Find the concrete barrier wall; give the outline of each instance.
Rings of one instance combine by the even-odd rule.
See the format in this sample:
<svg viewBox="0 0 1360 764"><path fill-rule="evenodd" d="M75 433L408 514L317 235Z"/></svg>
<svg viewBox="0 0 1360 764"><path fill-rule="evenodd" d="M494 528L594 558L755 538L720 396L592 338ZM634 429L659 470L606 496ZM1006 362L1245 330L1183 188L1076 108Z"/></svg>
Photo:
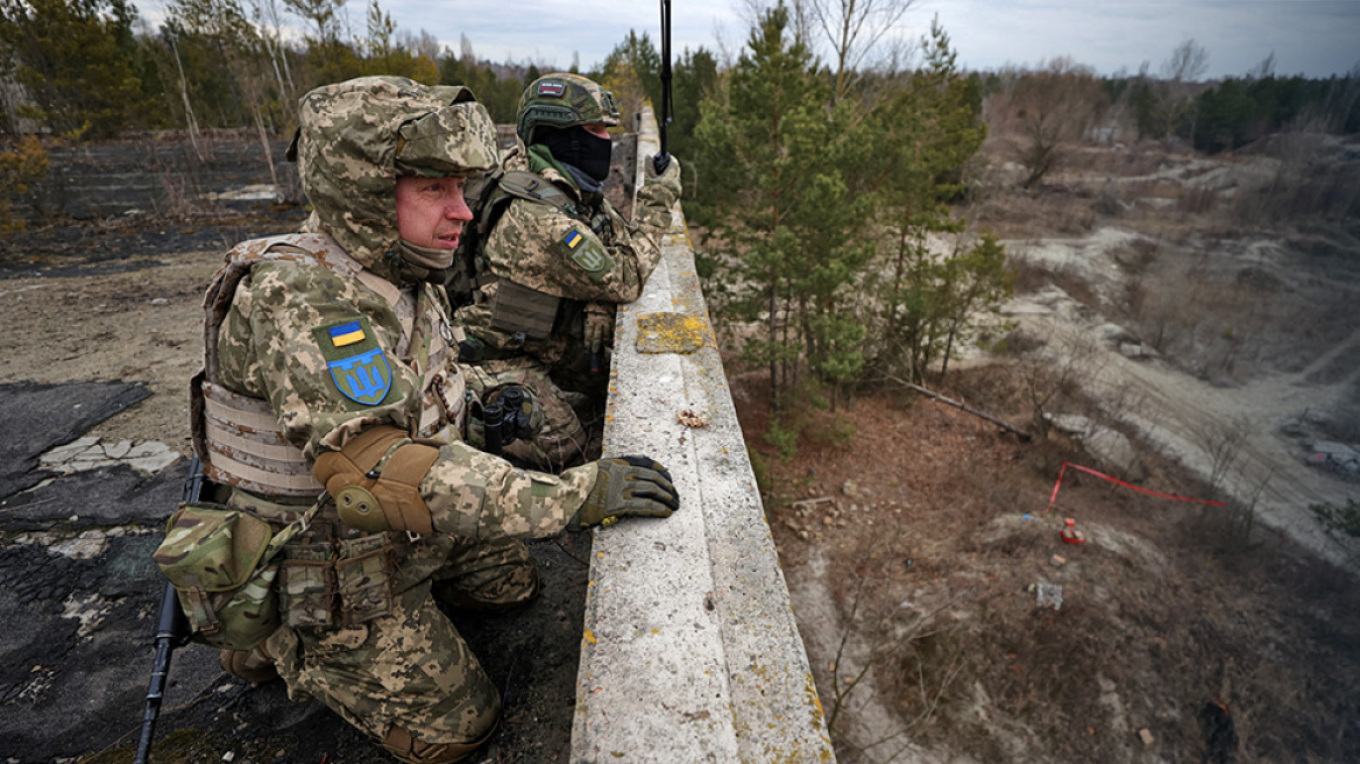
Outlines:
<svg viewBox="0 0 1360 764"><path fill-rule="evenodd" d="M697 277L682 211L678 207L663 243L663 258L638 302L621 307L618 314L604 455L646 454L669 467L681 495L681 510L669 519L631 521L595 531L577 686L577 706L572 739L572 762L719 762L834 762L824 718L734 408ZM654 118L647 112L639 137L639 169L658 148Z"/></svg>

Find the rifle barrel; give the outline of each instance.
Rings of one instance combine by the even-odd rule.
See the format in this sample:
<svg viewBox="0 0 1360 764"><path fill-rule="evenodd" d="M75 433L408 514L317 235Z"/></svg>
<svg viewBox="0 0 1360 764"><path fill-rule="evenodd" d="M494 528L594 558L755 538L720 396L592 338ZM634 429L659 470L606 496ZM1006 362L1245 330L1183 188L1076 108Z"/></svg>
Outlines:
<svg viewBox="0 0 1360 764"><path fill-rule="evenodd" d="M180 606L173 584L167 582L162 597L154 641L156 652L144 707L141 731L133 764L147 764L154 735L154 729L164 697L164 692L168 678L173 651L187 642L191 632L187 618ZM195 457L190 461L189 476L184 486L183 497L184 502L197 502L201 496L204 478L202 463Z"/></svg>

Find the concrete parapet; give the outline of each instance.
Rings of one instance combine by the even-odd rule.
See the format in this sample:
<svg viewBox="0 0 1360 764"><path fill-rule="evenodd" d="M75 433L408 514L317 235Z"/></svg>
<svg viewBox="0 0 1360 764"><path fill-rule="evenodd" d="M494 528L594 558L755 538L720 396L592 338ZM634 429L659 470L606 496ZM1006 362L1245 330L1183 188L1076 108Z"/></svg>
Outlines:
<svg viewBox="0 0 1360 764"><path fill-rule="evenodd" d="M605 436L605 455L646 454L669 467L681 495L681 510L667 520L634 520L596 531L584 622L572 747L572 762L719 762L834 762L834 755L822 710L742 436L698 280L681 209L675 209L672 230L664 237L662 260L638 302L619 308ZM639 139L638 168L657 150L655 122L647 113Z"/></svg>

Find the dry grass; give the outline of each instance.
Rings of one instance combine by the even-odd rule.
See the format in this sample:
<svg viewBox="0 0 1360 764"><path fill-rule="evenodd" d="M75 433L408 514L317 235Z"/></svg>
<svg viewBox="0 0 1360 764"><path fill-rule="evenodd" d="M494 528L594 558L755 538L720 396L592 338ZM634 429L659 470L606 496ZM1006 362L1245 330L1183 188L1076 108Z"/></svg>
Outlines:
<svg viewBox="0 0 1360 764"><path fill-rule="evenodd" d="M1196 761L1205 746L1195 712L1220 695L1230 705L1240 737L1239 762L1360 760L1360 701L1352 691L1360 680L1360 594L1349 577L1307 556L1287 541L1256 528L1250 542L1226 550L1206 542L1209 533L1197 510L1121 489L1091 477L1068 472L1055 513L1036 519L1048 499L1057 462L1082 459L1057 441L1025 446L982 421L933 402L905 400L886 393L862 398L845 415L858 433L848 445L804 441L792 462L766 458L777 492L767 495L766 508L790 578L814 545L830 556L830 575L843 616L855 609L858 627L875 647L872 672L880 697L912 741L982 760L1131 761L1143 752L1137 731L1149 729L1160 760ZM1024 394L1004 368L971 370L952 379L954 394L1004 417L1023 418ZM763 431L759 378L737 381L745 400L742 423L752 450L770 452L753 434ZM1154 456L1146 456L1149 486L1189 496L1205 491ZM1037 608L1031 584L1061 583L1064 605L1058 611ZM1061 516L1073 515L1093 541L1082 547L1058 539ZM795 499L824 496L836 500L800 514L789 506ZM842 746L844 762L870 760ZM852 480L854 497L841 491ZM822 686L823 701L836 693Z"/></svg>

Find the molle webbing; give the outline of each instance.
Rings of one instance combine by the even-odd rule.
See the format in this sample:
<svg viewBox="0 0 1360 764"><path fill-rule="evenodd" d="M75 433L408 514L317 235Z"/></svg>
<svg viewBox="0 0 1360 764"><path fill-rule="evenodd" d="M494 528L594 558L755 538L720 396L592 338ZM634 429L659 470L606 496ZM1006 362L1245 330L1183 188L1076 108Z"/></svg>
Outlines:
<svg viewBox="0 0 1360 764"><path fill-rule="evenodd" d="M292 496L315 496L324 489L313 477L311 467L301 450L290 444L280 431L272 411L266 401L241 395L203 379L200 386L203 401L204 445L206 453L200 455L207 477L220 484L230 484L255 493Z"/></svg>
<svg viewBox="0 0 1360 764"><path fill-rule="evenodd" d="M498 284L491 313L491 324L493 328L513 334L522 334L528 339L542 340L550 336L554 325L561 300L554 296L502 279Z"/></svg>

